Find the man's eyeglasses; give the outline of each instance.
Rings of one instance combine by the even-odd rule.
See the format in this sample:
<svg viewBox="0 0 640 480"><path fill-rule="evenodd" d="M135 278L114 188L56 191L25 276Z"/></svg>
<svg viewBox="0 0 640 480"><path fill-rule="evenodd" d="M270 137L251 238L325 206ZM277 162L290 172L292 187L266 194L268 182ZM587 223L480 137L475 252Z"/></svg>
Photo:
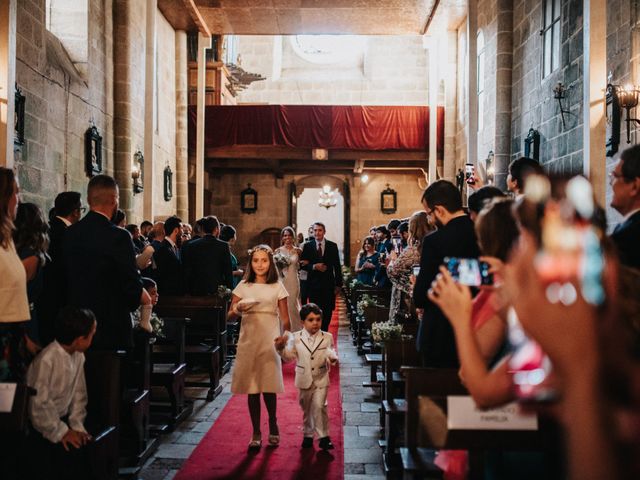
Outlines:
<svg viewBox="0 0 640 480"><path fill-rule="evenodd" d="M81 214L86 212L86 207L82 206L80 207L79 207L75 210L79 210Z"/></svg>
<svg viewBox="0 0 640 480"><path fill-rule="evenodd" d="M614 171L611 171L609 174L609 183L612 184L613 184L615 180L621 179L625 179L626 181L626 177L622 174L618 173Z"/></svg>

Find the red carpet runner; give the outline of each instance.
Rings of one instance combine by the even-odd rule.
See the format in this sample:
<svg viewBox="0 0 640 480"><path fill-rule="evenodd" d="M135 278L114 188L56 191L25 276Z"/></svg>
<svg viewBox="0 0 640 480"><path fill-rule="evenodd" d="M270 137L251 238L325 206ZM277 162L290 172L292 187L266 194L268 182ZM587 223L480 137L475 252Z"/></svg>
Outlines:
<svg viewBox="0 0 640 480"><path fill-rule="evenodd" d="M295 479L312 479L342 480L344 467L343 436L339 368L331 368L328 407L331 439L336 448L327 452L319 450L315 439L313 449L301 449L302 435L302 414L297 399L297 391L294 385L294 362L283 366L285 392L278 395L277 413L281 439L279 448L266 447L268 435L267 412L262 404L262 419L263 448L257 453L249 453L247 448L252 432L248 411L246 395L238 395L231 398L219 417L178 473L175 480L246 479L282 480ZM337 350L338 334L338 305L336 305L329 330L333 335Z"/></svg>

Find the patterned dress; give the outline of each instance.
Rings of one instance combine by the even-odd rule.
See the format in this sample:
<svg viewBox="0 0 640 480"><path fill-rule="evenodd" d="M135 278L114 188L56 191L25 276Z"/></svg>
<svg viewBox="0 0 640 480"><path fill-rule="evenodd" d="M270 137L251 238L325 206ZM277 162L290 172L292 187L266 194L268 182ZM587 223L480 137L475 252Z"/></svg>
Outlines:
<svg viewBox="0 0 640 480"><path fill-rule="evenodd" d="M397 313L400 308L403 294L409 295L411 292L410 276L412 272L412 266L420 263L421 251L420 246L411 245L404 249L395 261L391 262L387 268L387 274L392 284L392 293L391 297L389 319L394 322Z"/></svg>

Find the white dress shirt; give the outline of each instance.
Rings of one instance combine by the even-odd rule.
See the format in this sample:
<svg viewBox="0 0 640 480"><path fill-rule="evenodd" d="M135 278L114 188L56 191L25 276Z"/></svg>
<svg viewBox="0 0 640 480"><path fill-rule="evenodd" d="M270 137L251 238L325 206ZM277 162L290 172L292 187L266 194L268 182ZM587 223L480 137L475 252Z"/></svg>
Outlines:
<svg viewBox="0 0 640 480"><path fill-rule="evenodd" d="M77 431L86 432L83 424L86 414L87 395L84 371L85 354L78 352L68 354L56 340L43 349L30 366L27 375L27 384L36 389L38 393L30 400L29 411L30 418L34 427L45 438L53 443L59 443L69 428ZM69 425L67 426L61 418L68 415Z"/></svg>

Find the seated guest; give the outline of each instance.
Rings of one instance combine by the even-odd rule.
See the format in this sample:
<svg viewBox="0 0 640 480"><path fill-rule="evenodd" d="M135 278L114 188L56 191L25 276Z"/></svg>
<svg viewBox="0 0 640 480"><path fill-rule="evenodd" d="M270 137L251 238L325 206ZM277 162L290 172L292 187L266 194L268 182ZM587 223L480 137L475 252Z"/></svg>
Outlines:
<svg viewBox="0 0 640 480"><path fill-rule="evenodd" d="M426 236L423 240L419 274L414 288L413 297L416 308L425 310L418 332L417 346L423 357L424 366L438 368L450 368L459 366L453 330L440 308L427 298L427 290L439 272L439 268L445 257L476 258L480 255L473 223L463 210L460 193L454 184L445 180L439 180L429 185L422 195L422 203L431 223L437 226L438 230Z"/></svg>
<svg viewBox="0 0 640 480"><path fill-rule="evenodd" d="M389 238L391 238L399 235L397 231L399 225L400 225L401 221L398 219L393 219L387 224L387 228L389 233Z"/></svg>
<svg viewBox="0 0 640 480"><path fill-rule="evenodd" d="M124 211L119 209L118 209L115 214L112 220L113 224L121 228L125 228L126 224L126 215Z"/></svg>
<svg viewBox="0 0 640 480"><path fill-rule="evenodd" d="M402 250L406 249L408 247L409 243L409 221L402 221L398 227L398 233L400 236L402 240L401 241Z"/></svg>
<svg viewBox="0 0 640 480"><path fill-rule="evenodd" d="M357 274L357 280L366 285L373 285L375 275L380 263L380 254L375 251L375 240L371 237L366 237L363 241L363 245L362 250L358 253L355 264L355 271Z"/></svg>
<svg viewBox="0 0 640 480"><path fill-rule="evenodd" d="M376 251L381 254L385 254L390 252L393 248L391 243L389 231L385 225L381 225L375 228L376 247Z"/></svg>
<svg viewBox="0 0 640 480"><path fill-rule="evenodd" d="M157 286L157 284L153 279L146 277L142 277L143 287L148 293L152 302L147 305L141 305L138 310L133 313L134 326L144 330L149 333L153 333L152 317L154 317L153 308L157 305L159 297Z"/></svg>
<svg viewBox="0 0 640 480"><path fill-rule="evenodd" d="M80 308L87 308L93 311L97 319L98 325L94 343L94 349L111 350L125 350L133 346L131 319L130 315L140 304L150 304L149 295L143 290L140 274L136 266L134 247L129 233L111 223L110 219L118 207L119 190L114 178L104 175L97 175L90 180L87 193L90 210L85 217L67 230L64 256L69 304Z"/></svg>
<svg viewBox="0 0 640 480"><path fill-rule="evenodd" d="M230 225L226 225L220 229L219 239L228 243L230 248L235 244L237 239L236 232L235 228ZM242 278L244 274L244 270L239 268L239 263L235 255L230 251L231 257L232 268L233 282L233 288L235 288Z"/></svg>
<svg viewBox="0 0 640 480"><path fill-rule="evenodd" d="M28 384L38 392L31 399L29 407L29 417L34 430L29 437L29 456L32 461L24 463L30 474L27 478L68 479L79 479L88 478L88 467L83 447L92 439L83 424L86 416L87 395L84 371L84 353L91 345L96 329L96 318L90 310L69 307L65 307L60 312L56 327L55 340L42 350L30 366L27 377Z"/></svg>
<svg viewBox="0 0 640 480"><path fill-rule="evenodd" d="M150 243L154 248L156 250L160 248L161 244L165 237L164 222L158 220L154 225L149 235L150 237Z"/></svg>
<svg viewBox="0 0 640 480"><path fill-rule="evenodd" d="M611 238L616 246L622 265L640 270L640 146L634 146L623 151L614 169L610 174L610 182L613 193L613 197L611 201L611 206L624 216L623 220L617 225L612 234Z"/></svg>
<svg viewBox="0 0 640 480"><path fill-rule="evenodd" d="M29 304L27 298L27 283L25 270L16 252L12 236L19 200L19 189L16 176L12 169L0 167L0 270L2 274L2 288L0 288L0 345L4 346L0 350L0 382L23 382L28 359L25 353L25 326L30 317ZM5 459L4 454L0 458Z"/></svg>
<svg viewBox="0 0 640 480"><path fill-rule="evenodd" d="M492 186L484 186L469 196L468 203L469 216L472 221L475 222L478 215L483 208L494 198L506 197L505 195L499 188Z"/></svg>
<svg viewBox="0 0 640 480"><path fill-rule="evenodd" d="M78 222L86 209L82 204L80 192L68 191L57 195L54 204L55 215L49 221L49 246L47 252L49 259L43 270L43 291L36 305L40 340L43 347L48 344L54 339L54 327L58 312L66 303L66 279L62 254L64 250L65 234L68 227Z"/></svg>
<svg viewBox="0 0 640 480"><path fill-rule="evenodd" d="M218 239L219 231L219 221L214 215L203 218L202 226L204 237L188 243L183 251L183 265L187 292L192 295L204 296L217 294L218 285L224 285L231 289L233 282L230 247L228 243Z"/></svg>
<svg viewBox="0 0 640 480"><path fill-rule="evenodd" d="M16 249L25 269L27 276L27 290L31 319L27 325L26 347L33 356L40 348L38 321L35 306L41 294L43 287L43 268L48 260L47 251L49 241L47 225L43 213L38 206L32 203L21 203L18 207L18 211L15 222L15 228L13 236Z"/></svg>
<svg viewBox="0 0 640 480"><path fill-rule="evenodd" d="M131 234L134 245L135 250L137 255L141 253L145 246L145 244L141 237L140 228L135 224L126 225L125 229Z"/></svg>
<svg viewBox="0 0 640 480"><path fill-rule="evenodd" d="M521 157L513 161L512 161L508 168L507 185L508 189L516 198L524 194L527 177L531 175L543 175L544 172L541 166L536 160L525 157Z"/></svg>
<svg viewBox="0 0 640 480"><path fill-rule="evenodd" d="M153 259L156 266L155 279L158 285L158 291L163 295L175 296L184 294L183 279L183 270L179 247L177 246L178 237L182 235L182 226L181 219L175 216L171 216L164 223L165 237L160 246L153 255Z"/></svg>

